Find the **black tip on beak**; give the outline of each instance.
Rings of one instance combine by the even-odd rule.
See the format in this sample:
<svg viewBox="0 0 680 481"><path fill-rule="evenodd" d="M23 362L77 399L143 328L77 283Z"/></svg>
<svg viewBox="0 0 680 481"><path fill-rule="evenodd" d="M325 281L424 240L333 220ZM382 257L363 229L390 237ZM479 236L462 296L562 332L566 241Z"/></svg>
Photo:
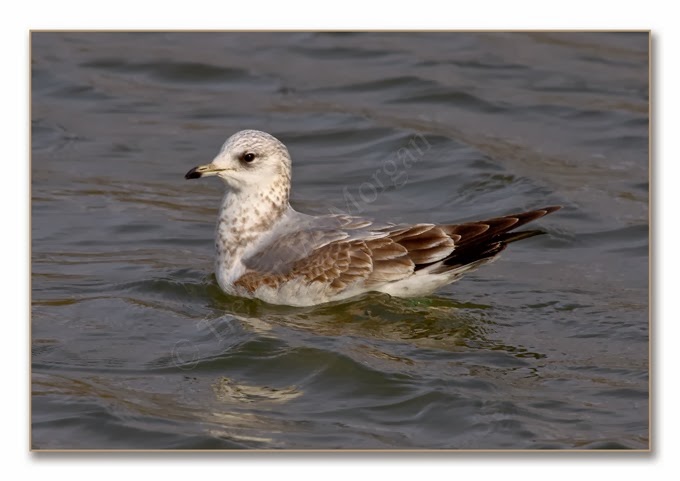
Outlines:
<svg viewBox="0 0 680 481"><path fill-rule="evenodd" d="M189 171L185 174L185 179L191 179L200 178L202 175L202 173L197 171L198 167L194 167Z"/></svg>

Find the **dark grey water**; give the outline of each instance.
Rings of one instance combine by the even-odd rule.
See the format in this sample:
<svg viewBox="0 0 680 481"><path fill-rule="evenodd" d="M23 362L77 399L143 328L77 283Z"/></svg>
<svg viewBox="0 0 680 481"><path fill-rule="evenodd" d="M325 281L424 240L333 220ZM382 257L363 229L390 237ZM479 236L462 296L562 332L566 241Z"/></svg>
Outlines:
<svg viewBox="0 0 680 481"><path fill-rule="evenodd" d="M643 33L382 33L378 34L254 33L33 33L32 40L32 444L34 448L646 448L648 444L648 35ZM512 245L500 260L429 298L404 300L374 295L343 304L304 309L277 307L222 295L212 275L212 235L222 185L214 179L186 182L182 176L190 167L210 161L226 137L246 127L268 131L286 142L294 159L294 207L319 214L334 209L399 222L452 222L561 203L565 208L539 222L549 234Z"/></svg>

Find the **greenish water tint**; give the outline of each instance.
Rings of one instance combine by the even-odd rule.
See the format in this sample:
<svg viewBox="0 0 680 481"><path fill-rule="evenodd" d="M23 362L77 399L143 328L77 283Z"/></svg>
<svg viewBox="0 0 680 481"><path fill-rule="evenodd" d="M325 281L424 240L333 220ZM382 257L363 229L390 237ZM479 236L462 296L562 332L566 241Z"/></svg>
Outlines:
<svg viewBox="0 0 680 481"><path fill-rule="evenodd" d="M648 420L648 36L642 33L382 33L378 34L252 33L33 33L32 42L32 442L34 448L647 448L649 441ZM227 136L246 127L268 131L286 142L294 160L293 205L312 214L339 210L397 222L452 222L559 204L565 208L538 222L549 234L513 244L499 260L428 298L403 300L375 294L340 304L301 309L275 306L222 295L212 275L213 229L222 188L217 181L184 182L185 171L212 158Z"/></svg>

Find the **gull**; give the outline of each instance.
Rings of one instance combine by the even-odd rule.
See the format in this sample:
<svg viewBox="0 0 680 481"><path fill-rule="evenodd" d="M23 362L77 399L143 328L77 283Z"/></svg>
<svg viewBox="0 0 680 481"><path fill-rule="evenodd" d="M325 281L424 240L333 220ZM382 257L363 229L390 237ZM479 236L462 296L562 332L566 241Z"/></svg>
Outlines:
<svg viewBox="0 0 680 481"><path fill-rule="evenodd" d="M220 288L229 295L259 299L271 304L295 306L309 306L348 299L369 292L379 292L398 297L425 296L459 279L465 274L496 259L509 243L544 233L540 230L514 231L518 227L560 209L555 206L480 221L451 224L422 223L409 225L379 224L367 219L344 214L309 215L295 211L289 204L291 184L291 157L285 145L270 134L255 130L243 130L229 137L211 163L192 168L185 176L186 180L216 175L227 187L220 207L215 238L215 274Z"/></svg>

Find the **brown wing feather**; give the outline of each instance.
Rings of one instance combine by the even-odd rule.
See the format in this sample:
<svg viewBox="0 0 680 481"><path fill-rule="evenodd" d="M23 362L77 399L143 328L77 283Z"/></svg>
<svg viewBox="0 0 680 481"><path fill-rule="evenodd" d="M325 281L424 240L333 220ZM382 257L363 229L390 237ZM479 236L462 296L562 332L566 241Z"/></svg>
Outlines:
<svg viewBox="0 0 680 481"><path fill-rule="evenodd" d="M485 259L494 257L511 242L543 233L539 230L513 232L516 228L561 208L556 206L481 221L450 225L420 224L391 230L386 237L368 240L336 241L314 250L310 255L294 262L286 273L249 271L236 281L235 285L246 289L251 293L261 286L277 287L293 279L299 279L309 283L319 282L327 285L331 291L339 292L358 282L365 282L366 287L397 281L409 277L417 270L439 264L433 273L445 272L460 266L483 263Z"/></svg>
<svg viewBox="0 0 680 481"><path fill-rule="evenodd" d="M408 250L403 246L388 237L367 241L366 244L370 250L373 264L373 270L367 280L367 285L372 285L399 280L409 276L414 272L415 266L414 262L409 257Z"/></svg>
<svg viewBox="0 0 680 481"><path fill-rule="evenodd" d="M416 265L435 262L445 259L454 250L454 239L439 226L431 225L418 225L407 229L400 229L389 234L389 238L405 248L411 261Z"/></svg>
<svg viewBox="0 0 680 481"><path fill-rule="evenodd" d="M408 256L407 249L388 238L379 238L371 240L342 241L329 244L316 250L309 256L294 263L288 273L264 273L249 271L235 282L236 286L245 288L251 293L261 286L279 287L282 283L295 279L310 283L320 282L328 285L329 289L339 292L357 282L365 281L367 286L398 280L413 274L415 266Z"/></svg>

